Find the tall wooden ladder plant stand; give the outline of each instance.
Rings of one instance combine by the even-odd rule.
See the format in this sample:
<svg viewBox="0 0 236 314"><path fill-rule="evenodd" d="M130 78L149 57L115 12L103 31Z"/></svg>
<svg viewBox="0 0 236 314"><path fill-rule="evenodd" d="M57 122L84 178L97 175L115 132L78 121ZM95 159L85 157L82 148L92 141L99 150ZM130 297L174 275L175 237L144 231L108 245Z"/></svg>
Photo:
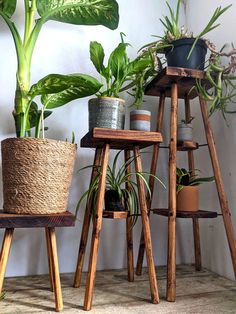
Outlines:
<svg viewBox="0 0 236 314"><path fill-rule="evenodd" d="M54 293L55 297L55 307L56 311L61 311L63 308L63 302L61 289L59 269L57 251L56 240L55 227L71 227L75 225L75 216L69 212L58 214L28 215L10 214L4 213L0 210L0 228L4 228L5 230L0 257L0 294L2 290L4 278L7 265L8 258L11 246L14 230L18 228L44 228L45 230L49 269L51 289Z"/></svg>
<svg viewBox="0 0 236 314"><path fill-rule="evenodd" d="M87 277L84 305L84 310L90 310L92 306L92 300L95 281L100 234L102 227L102 222L103 218L119 219L126 218L127 249L128 281L134 281L133 260L132 221L128 212L113 212L103 211L106 177L110 149L124 150L125 154L125 160L128 161L133 151L136 172L142 172L142 166L141 162L140 149L153 145L162 141L162 137L160 133L156 132L144 132L125 130L119 130L95 128L82 138L81 143L81 147L87 147L96 148L93 171L91 177L91 183L96 174L97 166L100 166L100 173L97 201L94 215L93 216L93 229L91 243L89 265ZM151 236L145 194L144 183L137 174L137 182L142 221L142 225L146 250L151 296L152 303L158 303L159 299L154 261L153 258ZM80 287L85 252L87 244L90 222L92 218L91 209L91 204L87 203L84 218L79 250L77 266L74 281L74 287Z"/></svg>
<svg viewBox="0 0 236 314"><path fill-rule="evenodd" d="M165 97L171 97L170 126L169 159L169 186L168 209L156 209L150 210L151 206L151 199L148 200L148 210L160 215L168 217L168 241L167 264L167 301L175 301L176 295L176 218L191 218L193 223L193 229L195 256L195 266L196 270L201 270L201 254L200 243L199 218L216 218L218 213L214 212L200 210L196 212L176 212L176 155L177 151L186 151L188 155L188 162L189 170L195 171L193 151L201 146L208 146L210 156L213 170L225 229L232 260L234 272L236 277L236 241L230 212L224 187L211 126L208 116L208 111L207 102L199 97L199 100L207 144L199 145L195 142L185 142L177 143L178 99L184 99L185 103L185 116L187 121L191 117L190 106L190 100L198 96L195 90L192 89L197 79L205 80L205 75L204 71L170 67L166 67L147 87L146 94L160 97L157 121L157 131L161 133L162 127L165 103ZM142 232L140 244L136 272L137 275L141 275L145 245ZM159 149L159 145L154 145L153 155L151 169L151 173L156 173L157 164ZM155 185L150 181L152 194Z"/></svg>

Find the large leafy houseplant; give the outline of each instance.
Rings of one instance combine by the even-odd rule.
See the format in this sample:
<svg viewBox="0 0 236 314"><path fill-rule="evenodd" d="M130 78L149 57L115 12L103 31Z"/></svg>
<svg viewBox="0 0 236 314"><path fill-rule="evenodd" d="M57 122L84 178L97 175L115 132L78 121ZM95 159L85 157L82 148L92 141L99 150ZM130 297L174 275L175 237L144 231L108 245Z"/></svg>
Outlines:
<svg viewBox="0 0 236 314"><path fill-rule="evenodd" d="M140 177L143 181L149 195L151 193L146 177L153 176L155 180L161 183L164 188L165 186L160 179L156 176L147 172L141 172L131 171L130 173L131 166L134 161L134 157L131 157L118 167L118 159L120 155L121 151L119 151L115 156L111 166L109 164L107 168L106 182L105 205L105 210L119 211L121 210L128 211L131 216L133 220L134 225L137 220L139 211L139 200L137 190L137 185L133 177L134 175ZM99 182L100 176L100 167L97 167L96 171L96 175L91 183L89 188L83 194L79 200L76 209L77 214L84 199L90 204L92 213L93 213L96 208L96 204L98 193ZM79 170L83 170L89 168L93 168L93 166L87 166Z"/></svg>
<svg viewBox="0 0 236 314"><path fill-rule="evenodd" d="M24 0L25 14L25 21L24 34L22 39L12 17L16 8L17 0L5 0L0 2L0 14L7 24L13 37L17 56L17 63L15 105L13 114L15 121L16 131L17 137L24 137L31 128L36 126L37 130L35 136L39 137L39 122L50 114L42 111L49 109L53 109L75 99L93 94L100 88L100 84L90 76L75 74L71 76L54 74L48 75L30 88L30 70L32 57L37 40L43 25L50 20L79 25L103 25L111 29L117 28L119 18L118 13L118 3L114 0L34 0ZM41 101L43 106L43 110L39 111L33 98L41 94Z"/></svg>

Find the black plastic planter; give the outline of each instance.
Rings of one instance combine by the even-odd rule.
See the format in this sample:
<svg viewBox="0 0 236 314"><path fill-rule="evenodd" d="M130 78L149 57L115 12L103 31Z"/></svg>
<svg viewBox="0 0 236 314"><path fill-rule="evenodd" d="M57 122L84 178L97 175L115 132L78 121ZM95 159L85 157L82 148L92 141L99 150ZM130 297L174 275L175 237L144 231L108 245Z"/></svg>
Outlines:
<svg viewBox="0 0 236 314"><path fill-rule="evenodd" d="M124 206L120 197L117 191L113 190L107 190L105 193L105 210L108 211L125 211Z"/></svg>
<svg viewBox="0 0 236 314"><path fill-rule="evenodd" d="M204 40L200 39L199 39L190 56L188 60L188 55L195 40L194 38L184 38L172 42L173 47L166 49L165 54L167 61L168 66L187 68L194 69L204 70L205 59L207 51L207 46Z"/></svg>

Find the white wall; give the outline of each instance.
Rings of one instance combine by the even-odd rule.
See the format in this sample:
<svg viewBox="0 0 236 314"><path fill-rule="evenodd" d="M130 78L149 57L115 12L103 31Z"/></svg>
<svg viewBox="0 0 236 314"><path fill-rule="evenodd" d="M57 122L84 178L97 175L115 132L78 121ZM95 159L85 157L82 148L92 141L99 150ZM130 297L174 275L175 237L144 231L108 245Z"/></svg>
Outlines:
<svg viewBox="0 0 236 314"><path fill-rule="evenodd" d="M236 177L235 159L236 149L236 115L227 115L228 127L222 118L221 114L217 113L211 117L211 122L213 127L219 160L221 167L223 179L232 215L233 226L236 231L236 195L235 191ZM205 26L214 10L217 6L225 6L232 3L234 4L224 15L220 20L221 26L205 36L217 45L218 50L226 43L235 42L234 30L236 27L236 22L235 18L236 12L236 6L234 1L223 0L225 1L216 0L199 1L187 0L187 17L189 29L193 30L195 35ZM225 233L222 216L215 220L201 221L201 230L203 265L208 268L220 274L229 278L234 279L233 271L230 254ZM202 201L205 210L216 210L220 213L220 208L216 190L214 184L210 186L202 188ZM206 147L197 153L197 163L196 168L201 169L204 174L212 174L211 166ZM200 122L200 109L196 102L193 106L194 114L197 118L194 121L194 130L196 138L200 143L206 142L202 134L203 126Z"/></svg>
<svg viewBox="0 0 236 314"><path fill-rule="evenodd" d="M138 48L151 40L150 34L162 34L161 26L158 20L166 11L165 2L150 0L119 0L120 10L120 21L119 28L115 31L111 31L103 27L78 27L49 21L44 27L38 41L32 64L32 83L50 73L71 73L78 72L96 74L89 60L88 48L90 40L97 40L102 42L108 54L118 44L120 31L126 32L127 40L133 47L129 49L130 56L134 57ZM43 230L33 230L26 229L15 231L14 239L7 269L7 276L47 273L47 263L45 243ZM16 65L13 44L7 28L4 23L0 20L1 38L0 58L1 62L0 81L1 88L0 93L0 135L1 139L14 136L14 125L12 116L15 82L15 69ZM56 110L48 120L47 126L50 122L49 138L60 139L70 138L72 130L76 133L77 144L87 131L88 126L87 119L87 99L81 99ZM98 269L119 268L125 267L126 258L124 221L114 221L106 220L103 225L98 265ZM81 211L75 228L66 228L57 230L59 258L61 272L73 272L75 267L82 225L83 211ZM159 265L166 265L166 251L167 219L160 217L152 217L152 227L155 261ZM188 263L193 261L192 229L190 221L178 221L177 225L178 231L178 240L177 263ZM89 184L89 172L74 176L69 203L69 208L73 213L77 201ZM79 149L76 170L93 162L93 151L89 149ZM160 155L159 170L158 174L166 183L167 171L167 151L163 150ZM154 97L148 97L144 107L151 108L155 121L158 99ZM160 189L154 200L160 206L166 206L166 192ZM140 231L140 224L134 227L134 237L135 259L136 261L138 242ZM21 1L16 16L17 25L22 25L23 19L23 6ZM167 139L169 113L167 108L165 115L164 133ZM148 169L149 157L145 155L144 160L145 168ZM84 262L87 268L88 253ZM122 96L130 102L126 94ZM233 133L227 131L227 135ZM0 196L2 204L2 193ZM225 166L230 163L225 162Z"/></svg>

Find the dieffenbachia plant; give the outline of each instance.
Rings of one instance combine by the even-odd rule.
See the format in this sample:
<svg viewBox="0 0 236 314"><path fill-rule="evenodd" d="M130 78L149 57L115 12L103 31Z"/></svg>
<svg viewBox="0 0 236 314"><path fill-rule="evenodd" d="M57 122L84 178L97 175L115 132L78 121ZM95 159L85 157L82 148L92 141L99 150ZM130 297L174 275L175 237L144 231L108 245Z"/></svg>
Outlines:
<svg viewBox="0 0 236 314"><path fill-rule="evenodd" d="M40 132L40 122L51 113L49 110L63 105L75 99L91 95L95 93L100 89L101 85L97 80L87 75L78 74L68 75L51 74L43 78L36 84L30 87L30 75L31 61L36 42L43 25L50 20L79 25L102 25L111 29L117 28L119 19L118 10L118 3L114 0L24 0L25 14L25 24L23 37L22 38L15 24L11 19L16 9L17 0L0 0L0 14L7 24L13 37L17 56L17 63L15 105L13 113L15 121L16 131L17 137L25 137L32 127L36 127L36 132L35 136L38 137ZM38 105L34 102L34 98L41 94L42 110L38 110Z"/></svg>

